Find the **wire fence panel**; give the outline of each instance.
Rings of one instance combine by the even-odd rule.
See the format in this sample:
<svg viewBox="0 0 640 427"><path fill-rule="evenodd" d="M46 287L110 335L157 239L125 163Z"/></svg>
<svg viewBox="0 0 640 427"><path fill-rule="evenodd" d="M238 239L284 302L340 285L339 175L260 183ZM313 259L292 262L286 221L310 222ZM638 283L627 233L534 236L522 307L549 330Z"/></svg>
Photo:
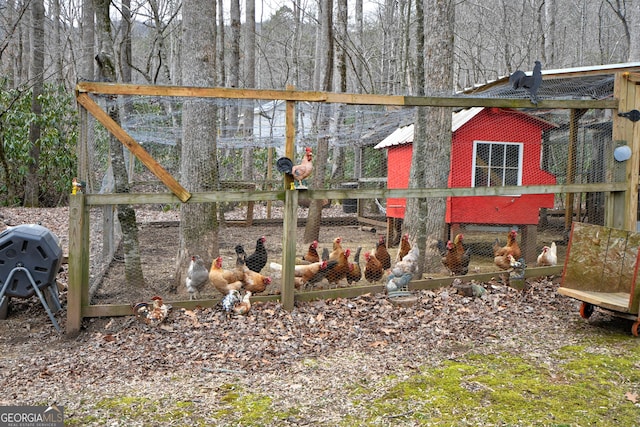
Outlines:
<svg viewBox="0 0 640 427"><path fill-rule="evenodd" d="M530 194L511 190L519 187L564 184L604 184L619 181L620 162L614 159L614 150L625 143L612 140L612 111L493 107L446 108L452 115L448 188L469 190L465 195L446 196L445 226L440 244L444 257L447 241L461 234L471 255L467 274L500 271L494 262L495 247L506 244L508 232L515 230L526 264L534 267L542 247L557 244L558 263L562 264L571 220L604 225L607 193L590 191L586 185L583 192ZM322 199L322 219L317 244L317 254L333 251L334 240L340 237L342 247L350 252L349 262L365 267L367 253L374 253L379 242L383 240L392 259L397 255L406 226L404 222L409 197L390 196L385 190L408 189L413 164L422 160L412 158L416 107L302 102L295 102L295 140L292 164L299 165L307 148L312 150L314 172L303 184L310 190L337 190L334 197ZM264 237L269 260L261 271L273 280L263 294L278 294L282 287L284 201L259 195L284 191L284 176L278 169L278 160L286 154L286 101L251 99L200 98L201 102L215 107L217 175L194 191L219 191L229 196L217 201L219 251L226 269L234 266L239 243L249 255L256 250L257 241ZM144 281L129 284L125 279L123 245L117 218L117 206L92 207L90 222L90 293L92 304L129 303L158 293L176 301L190 298L184 284L176 280L178 250L180 243L180 201L134 203ZM147 151L163 169L181 183L182 147L182 107L186 97L120 95L116 97L122 129ZM86 149L89 158L86 191L90 194L113 194L115 189L108 131L95 121ZM164 183L124 147L125 161L130 193L142 196L170 193ZM303 241L311 201L301 189L297 211L298 226L296 253L302 261L313 242ZM370 283L364 276L357 281L319 279L312 289L338 288ZM605 83L598 81L579 89L596 98ZM428 277L448 277L452 272L443 265L436 271L427 272ZM201 296L216 298L222 296L215 288L207 284ZM482 97L527 96L513 91L506 95L496 89ZM254 200L234 201L233 194L255 194ZM327 156L322 164L317 159L324 149ZM214 259L203 259L208 270ZM540 91L541 100L552 92ZM101 96L93 96L98 103L105 103Z"/></svg>

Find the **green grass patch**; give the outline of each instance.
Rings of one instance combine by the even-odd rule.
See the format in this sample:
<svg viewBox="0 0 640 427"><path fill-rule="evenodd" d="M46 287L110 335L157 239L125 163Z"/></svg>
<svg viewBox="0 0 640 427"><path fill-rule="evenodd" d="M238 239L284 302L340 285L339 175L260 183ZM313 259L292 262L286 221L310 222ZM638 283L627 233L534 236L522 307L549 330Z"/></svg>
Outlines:
<svg viewBox="0 0 640 427"><path fill-rule="evenodd" d="M284 411L274 408L272 398L266 395L247 391L238 385L230 384L225 384L219 388L220 402L224 404L224 408L217 411L212 414L215 419L224 420L224 422L233 422L233 425L278 425L281 420L297 415L299 411L295 409Z"/></svg>
<svg viewBox="0 0 640 427"><path fill-rule="evenodd" d="M368 390L366 385L360 384L352 388L351 395L358 403L360 415L344 419L343 426L364 426L406 422L424 425L462 426L467 425L534 425L538 426L587 425L640 425L640 408L624 396L628 392L640 394L640 351L637 340L619 336L615 338L608 336L597 338L581 345L561 347L556 353L532 358L504 353L491 355L472 354L457 360L449 360L436 367L424 367L421 372L403 380L388 378ZM372 390L386 390L383 394L373 395Z"/></svg>

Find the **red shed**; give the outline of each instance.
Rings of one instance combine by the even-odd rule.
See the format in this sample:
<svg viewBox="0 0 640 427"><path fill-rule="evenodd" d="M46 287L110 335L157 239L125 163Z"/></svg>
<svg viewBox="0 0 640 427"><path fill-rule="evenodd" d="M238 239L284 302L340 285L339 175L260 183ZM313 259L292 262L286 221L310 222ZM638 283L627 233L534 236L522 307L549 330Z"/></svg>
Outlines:
<svg viewBox="0 0 640 427"><path fill-rule="evenodd" d="M542 169L542 132L555 127L552 123L516 110L497 108L474 107L454 113L452 124L452 143L449 188L461 187L556 184L556 179L554 175ZM539 209L544 207L553 208L554 194L517 195L489 196L447 197L446 222L450 224L477 224L532 225L538 223ZM388 149L388 171L387 188L407 188L412 154L413 124L398 129L374 147ZM404 218L406 199L391 199L387 199L387 217Z"/></svg>

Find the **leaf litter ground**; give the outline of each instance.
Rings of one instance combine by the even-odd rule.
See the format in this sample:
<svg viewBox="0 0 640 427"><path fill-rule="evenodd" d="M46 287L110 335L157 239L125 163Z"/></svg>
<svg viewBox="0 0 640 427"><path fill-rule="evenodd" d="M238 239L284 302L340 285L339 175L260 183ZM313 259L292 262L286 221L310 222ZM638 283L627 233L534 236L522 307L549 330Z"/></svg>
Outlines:
<svg viewBox="0 0 640 427"><path fill-rule="evenodd" d="M229 317L218 308L172 311L164 326L152 329L130 317L85 319L80 336L73 338L58 336L37 299L13 300L9 319L0 322L0 405L64 405L67 425L438 425L449 420L457 425L474 425L479 422L502 424L486 418L497 403L479 396L491 388L481 381L461 380L458 387L479 394L476 404L466 407L452 400L446 412L412 398L409 403L389 392L415 376L448 363L505 354L525 359L530 366L543 367L550 377L571 381L563 375L568 349L591 354L605 353L630 363L632 373L621 372L612 380L616 389L608 421L618 419L635 410L640 421L640 408L628 396L637 396L640 391L634 372L640 371L640 353L627 350L638 346L630 333L630 323L597 311L589 322L578 317L578 302L557 294L558 278L544 277L529 281L525 290L515 290L495 280L481 284L488 290L480 299L457 294L455 287L416 292L417 304L406 308L394 305L382 294L368 294L355 298L297 303L293 312L287 312L276 302L256 303L247 316ZM1 210L2 219L8 224L39 222L66 238L67 211L62 209L43 212ZM558 425L535 407L532 412L511 425ZM587 407L573 416L571 425L601 425L580 422ZM387 406L379 399L384 396L395 405ZM433 401L436 389L423 394ZM64 310L57 317L64 328ZM497 420L509 420L508 415L499 415ZM66 283L64 270L58 280Z"/></svg>

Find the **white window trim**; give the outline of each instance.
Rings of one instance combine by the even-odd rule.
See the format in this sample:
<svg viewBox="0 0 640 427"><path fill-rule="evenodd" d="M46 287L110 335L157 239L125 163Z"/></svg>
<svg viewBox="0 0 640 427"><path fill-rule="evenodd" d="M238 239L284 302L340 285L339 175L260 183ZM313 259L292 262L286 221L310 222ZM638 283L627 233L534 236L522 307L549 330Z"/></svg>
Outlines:
<svg viewBox="0 0 640 427"><path fill-rule="evenodd" d="M476 177L477 144L481 144L502 145L518 145L518 169L517 186L522 186L523 162L524 143L520 142L493 141L479 140L473 140L473 154L472 163L471 180L472 178L471 186L476 187L475 179ZM510 198L514 195L509 195Z"/></svg>

